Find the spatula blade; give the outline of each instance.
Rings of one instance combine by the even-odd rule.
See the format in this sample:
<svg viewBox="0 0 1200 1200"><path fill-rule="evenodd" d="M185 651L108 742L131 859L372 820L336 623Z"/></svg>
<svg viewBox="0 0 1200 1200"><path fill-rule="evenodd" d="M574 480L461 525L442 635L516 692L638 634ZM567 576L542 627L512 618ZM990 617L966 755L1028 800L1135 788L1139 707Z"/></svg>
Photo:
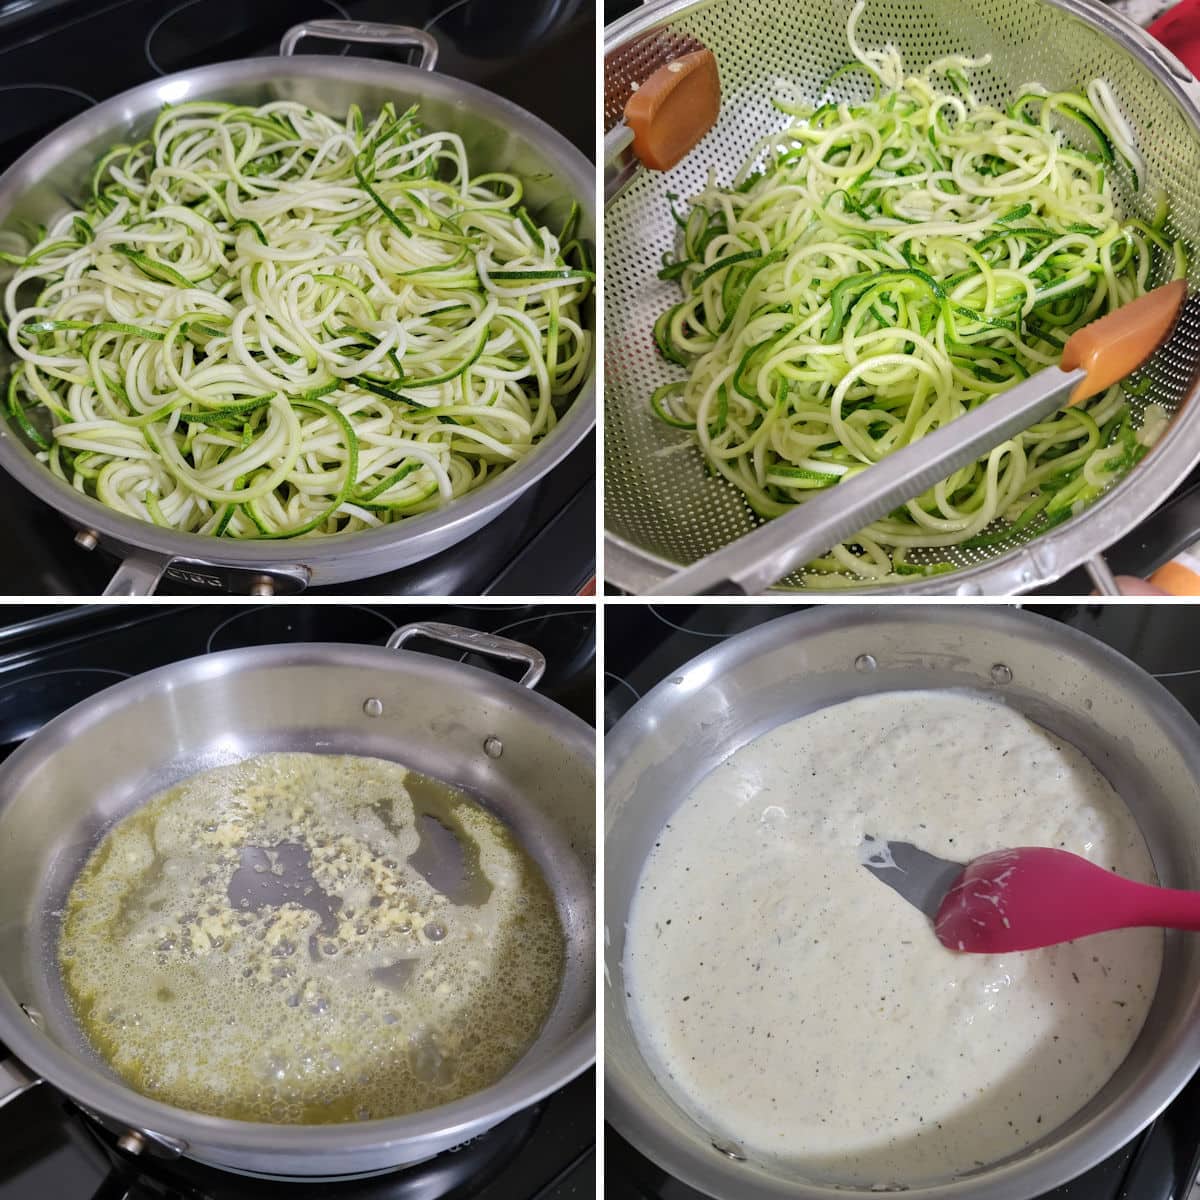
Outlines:
<svg viewBox="0 0 1200 1200"><path fill-rule="evenodd" d="M877 878L891 888L933 922L946 893L962 874L965 864L942 859L907 842L882 840L865 834L860 849L860 862Z"/></svg>

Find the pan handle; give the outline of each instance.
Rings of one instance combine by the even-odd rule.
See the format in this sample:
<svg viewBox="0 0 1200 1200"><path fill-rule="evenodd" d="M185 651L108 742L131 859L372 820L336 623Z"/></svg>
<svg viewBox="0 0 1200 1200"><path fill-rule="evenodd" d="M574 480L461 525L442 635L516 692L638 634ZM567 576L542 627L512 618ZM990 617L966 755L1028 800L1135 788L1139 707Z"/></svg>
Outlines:
<svg viewBox="0 0 1200 1200"><path fill-rule="evenodd" d="M128 597L150 595L154 593L170 562L167 558L148 555L133 555L122 560L104 591L104 596Z"/></svg>
<svg viewBox="0 0 1200 1200"><path fill-rule="evenodd" d="M200 559L170 558L136 552L123 560L104 591L105 596L129 597L153 594L163 577L214 594L247 594L258 597L295 594L304 590L310 582L309 568L299 565L282 565L261 569L236 567Z"/></svg>
<svg viewBox="0 0 1200 1200"><path fill-rule="evenodd" d="M437 40L428 32L410 26L373 22L333 19L306 21L287 30L281 41L280 52L281 56L292 56L299 41L305 37L320 38L348 42L419 47L421 52L417 65L420 70L434 71L439 51Z"/></svg>
<svg viewBox="0 0 1200 1200"><path fill-rule="evenodd" d="M16 1059L12 1057L0 1060L0 1108L41 1083L41 1078L31 1073Z"/></svg>
<svg viewBox="0 0 1200 1200"><path fill-rule="evenodd" d="M511 639L480 631L439 622L414 622L397 629L389 638L386 644L389 649L398 649L413 637L420 636L459 647L484 656L493 656L526 664L527 670L520 680L521 686L534 689L544 673L547 664L544 655L536 649Z"/></svg>

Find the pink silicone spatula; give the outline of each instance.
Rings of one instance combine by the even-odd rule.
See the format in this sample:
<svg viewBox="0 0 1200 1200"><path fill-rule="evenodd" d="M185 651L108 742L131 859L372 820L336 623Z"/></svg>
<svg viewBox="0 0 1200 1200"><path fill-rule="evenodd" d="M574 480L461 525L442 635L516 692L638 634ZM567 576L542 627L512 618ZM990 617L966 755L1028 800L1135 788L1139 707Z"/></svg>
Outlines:
<svg viewBox="0 0 1200 1200"><path fill-rule="evenodd" d="M1200 931L1200 892L1168 889L1139 883L1117 875L1077 855L1053 848L1027 847L992 852L970 861L949 887L936 910L935 934L946 948L972 953L999 953L1039 948L1114 929L1151 926Z"/></svg>

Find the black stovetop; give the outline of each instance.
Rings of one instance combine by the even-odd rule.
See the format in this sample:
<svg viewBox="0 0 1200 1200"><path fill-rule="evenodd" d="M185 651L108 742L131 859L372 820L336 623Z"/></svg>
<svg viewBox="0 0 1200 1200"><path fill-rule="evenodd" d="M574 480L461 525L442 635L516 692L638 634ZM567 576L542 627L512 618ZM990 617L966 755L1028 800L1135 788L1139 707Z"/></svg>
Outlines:
<svg viewBox="0 0 1200 1200"><path fill-rule="evenodd" d="M503 634L542 650L548 667L538 690L591 724L595 721L595 608L586 604L535 607L518 605L275 605L151 605L66 608L11 606L0 614L0 762L51 717L120 679L183 658L246 645L299 641L337 641L381 645L399 625L420 620L438 620ZM84 1118L64 1096L44 1084L0 1109L0 1200L323 1200L587 1200L594 1195L595 1071L589 1071L570 1085L463 1146L417 1166L369 1180L326 1184L263 1183L188 1163L134 1160L116 1149L113 1138ZM489 670L489 663L433 643L413 641L412 648L463 659Z"/></svg>
<svg viewBox="0 0 1200 1200"><path fill-rule="evenodd" d="M439 41L438 71L466 79L511 100L544 119L592 158L595 132L593 7L577 0L0 0L0 170L57 126L96 102L164 73L210 63L277 52L282 32L307 19L341 17L426 27ZM366 580L312 592L383 595L576 594L594 575L595 441L590 435L555 471L487 527L446 552L418 564ZM73 532L51 509L0 472L0 559L7 567L0 593L36 595L97 595L106 586L116 564L104 551L88 553L74 545ZM299 52L350 53L407 62L410 51L303 39ZM164 580L159 593L190 594L186 585Z"/></svg>
<svg viewBox="0 0 1200 1200"><path fill-rule="evenodd" d="M803 606L734 605L608 605L605 609L605 731L666 676L726 638ZM1189 1200L1190 1190L1200 1171L1200 1078L1199 1074L1145 1132L1101 1164L1069 1184L1046 1194L1043 1200ZM1116 648L1161 681L1194 716L1200 719L1200 648L1194 636L1198 609L1187 605L1109 605L1028 605L1029 610L1059 620ZM704 1200L702 1194L670 1176L606 1125L605 1138L606 1193L610 1200Z"/></svg>

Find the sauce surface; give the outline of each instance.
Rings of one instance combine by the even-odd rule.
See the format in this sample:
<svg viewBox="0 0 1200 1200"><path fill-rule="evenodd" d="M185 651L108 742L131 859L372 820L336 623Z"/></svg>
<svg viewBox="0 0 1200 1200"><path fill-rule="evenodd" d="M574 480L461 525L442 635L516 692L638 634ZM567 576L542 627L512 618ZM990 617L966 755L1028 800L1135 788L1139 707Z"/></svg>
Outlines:
<svg viewBox="0 0 1200 1200"><path fill-rule="evenodd" d="M552 894L539 870L501 821L461 791L387 760L281 752L195 775L122 820L101 841L71 889L59 941L59 962L72 1007L95 1050L125 1081L147 1095L183 1108L249 1120L314 1124L394 1116L440 1105L489 1085L502 1076L533 1042L557 998L564 962L564 938Z"/></svg>
<svg viewBox="0 0 1200 1200"><path fill-rule="evenodd" d="M1075 748L1007 707L960 692L903 692L856 699L784 724L741 748L699 784L666 824L644 866L628 923L623 975L634 1035L663 1086L714 1138L739 1144L750 1158L806 1176L859 1185L914 1184L970 1170L1021 1150L1066 1120L1100 1089L1122 1062L1144 1022L1161 967L1162 935L1158 930L1118 931L1056 947L1012 955L959 955L941 947L923 915L859 864L863 835L912 842L941 857L962 861L1005 846L1044 845L1066 848L1134 879L1156 881L1149 853L1131 814L1096 768Z"/></svg>

